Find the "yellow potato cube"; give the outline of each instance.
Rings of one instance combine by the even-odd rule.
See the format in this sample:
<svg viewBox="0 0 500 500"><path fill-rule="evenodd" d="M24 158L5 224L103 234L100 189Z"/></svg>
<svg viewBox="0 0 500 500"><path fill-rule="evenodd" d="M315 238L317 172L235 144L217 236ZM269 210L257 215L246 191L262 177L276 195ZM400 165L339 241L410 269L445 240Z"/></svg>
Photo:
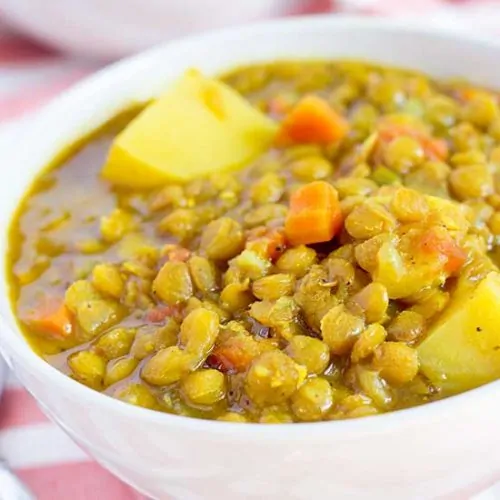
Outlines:
<svg viewBox="0 0 500 500"><path fill-rule="evenodd" d="M418 348L418 352L421 370L432 382L446 393L456 393L479 386L500 377L500 272L490 272L477 286L455 294L443 315L432 327L427 337Z"/></svg>
<svg viewBox="0 0 500 500"><path fill-rule="evenodd" d="M277 130L277 125L228 86L219 81L205 77L195 70L189 70L173 87L157 100L146 107L115 139L102 173L104 178L117 185L136 188L148 188L160 185L168 181L184 182L214 172L239 168L253 159L270 145Z"/></svg>

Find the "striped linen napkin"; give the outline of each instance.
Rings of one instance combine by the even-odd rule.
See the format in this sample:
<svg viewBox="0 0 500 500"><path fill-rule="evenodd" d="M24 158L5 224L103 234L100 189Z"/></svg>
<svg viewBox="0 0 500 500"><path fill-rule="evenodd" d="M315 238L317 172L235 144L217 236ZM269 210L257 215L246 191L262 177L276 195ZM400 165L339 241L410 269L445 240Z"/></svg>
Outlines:
<svg viewBox="0 0 500 500"><path fill-rule="evenodd" d="M58 428L43 415L32 398L11 375L0 403L0 454L29 486L39 500L139 500L143 498L95 463ZM10 133L38 107L83 77L98 69L96 65L71 58L41 46L17 34L2 24L0 20L0 151L3 141L8 141ZM500 0L310 0L308 6L301 13L325 11L408 18L413 20L424 19L427 25L434 24L453 29L500 32ZM500 464L498 476L487 478L480 484L471 485L466 491L459 491L441 500L492 500L500 498L500 486L494 486L500 478ZM10 500L3 497L0 490L0 500Z"/></svg>

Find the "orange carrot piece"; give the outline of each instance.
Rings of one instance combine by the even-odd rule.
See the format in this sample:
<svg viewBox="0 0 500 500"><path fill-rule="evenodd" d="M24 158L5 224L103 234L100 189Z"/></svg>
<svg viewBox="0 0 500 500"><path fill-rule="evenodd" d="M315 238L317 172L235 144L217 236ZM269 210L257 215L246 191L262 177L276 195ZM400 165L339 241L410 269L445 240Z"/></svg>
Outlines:
<svg viewBox="0 0 500 500"><path fill-rule="evenodd" d="M420 134L424 132L418 131L413 127L407 124L398 124L387 122L386 124L385 122L380 124L378 128L379 138L384 142L389 142L398 137L404 135L408 135L412 137L418 132Z"/></svg>
<svg viewBox="0 0 500 500"><path fill-rule="evenodd" d="M436 229L431 229L423 235L420 243L423 251L429 254L438 254L443 256L447 259L444 265L444 269L446 272L451 274L461 269L467 258L467 254L449 234L443 231L439 231Z"/></svg>
<svg viewBox="0 0 500 500"><path fill-rule="evenodd" d="M465 87L460 89L456 89L454 93L459 100L466 103L472 100L477 97L488 95L488 92L483 89L478 89L470 87Z"/></svg>
<svg viewBox="0 0 500 500"><path fill-rule="evenodd" d="M268 257L273 261L279 258L279 257L284 251L286 247L286 244L284 232L279 230L272 230L268 236L268 245L267 247Z"/></svg>
<svg viewBox="0 0 500 500"><path fill-rule="evenodd" d="M343 220L337 190L325 181L315 181L303 186L293 193L290 200L290 209L285 224L285 234L287 239L292 245L317 243L330 241L341 228Z"/></svg>
<svg viewBox="0 0 500 500"><path fill-rule="evenodd" d="M421 145L426 156L431 160L441 161L446 159L448 156L448 147L446 141L441 139L433 138L424 132L414 128L406 124L385 124L379 128L379 138L385 144L390 142L394 139L401 136L408 136L417 140Z"/></svg>
<svg viewBox="0 0 500 500"><path fill-rule="evenodd" d="M339 141L348 133L348 125L345 119L329 106L325 100L315 96L306 96L299 101L284 118L278 140L279 143L309 143L326 144Z"/></svg>
<svg viewBox="0 0 500 500"><path fill-rule="evenodd" d="M71 314L64 304L62 300L57 298L48 298L33 311L29 316L27 321L31 327L37 330L42 334L58 339L63 340L70 336L73 331L73 324Z"/></svg>
<svg viewBox="0 0 500 500"><path fill-rule="evenodd" d="M251 230L247 234L247 239L246 248L252 250L256 251L256 253L261 254L267 259L274 261L286 250L286 241L283 229L270 229L264 226L260 226Z"/></svg>
<svg viewBox="0 0 500 500"><path fill-rule="evenodd" d="M248 337L235 337L227 340L223 343L215 348L207 359L209 366L216 368L225 373L230 372L244 372L249 366L252 361L260 352L259 346L256 341Z"/></svg>
<svg viewBox="0 0 500 500"><path fill-rule="evenodd" d="M421 137L417 139L419 140L424 150L424 152L429 159L437 161L441 161L445 160L448 156L448 146L445 140L441 139L426 137Z"/></svg>
<svg viewBox="0 0 500 500"><path fill-rule="evenodd" d="M166 244L163 248L162 253L167 257L169 261L185 262L190 258L191 252L187 249L181 246L173 244Z"/></svg>
<svg viewBox="0 0 500 500"><path fill-rule="evenodd" d="M171 317L177 319L181 319L182 316L181 313L182 312L180 306L163 306L159 305L151 309L147 312L145 317L148 322L155 323L160 323L164 321L167 317Z"/></svg>

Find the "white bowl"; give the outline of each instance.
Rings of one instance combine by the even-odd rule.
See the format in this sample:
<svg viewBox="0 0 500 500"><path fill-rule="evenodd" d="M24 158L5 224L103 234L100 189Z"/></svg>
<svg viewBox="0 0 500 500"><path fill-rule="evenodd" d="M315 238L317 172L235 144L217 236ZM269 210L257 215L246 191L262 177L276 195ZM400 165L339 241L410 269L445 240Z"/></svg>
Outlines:
<svg viewBox="0 0 500 500"><path fill-rule="evenodd" d="M23 340L9 303L4 264L0 272L0 349L18 377L40 403L45 412L100 463L139 490L157 499L174 498L185 500L286 498L290 499L343 498L426 499L448 494L491 476L500 464L500 382L495 382L465 394L417 408L358 420L276 426L235 424L189 419L145 410L111 399L74 382L37 357ZM158 94L187 67L196 66L209 74L243 63L281 58L362 58L419 69L438 76L467 75L479 83L499 88L500 43L394 24L388 21L332 17L317 17L272 22L200 36L163 46L111 67L64 94L37 115L3 153L4 179L0 186L0 254L6 254L8 224L16 207L34 175L68 144L99 125L132 102L145 101Z"/></svg>
<svg viewBox="0 0 500 500"><path fill-rule="evenodd" d="M126 56L162 42L195 32L224 27L286 14L291 8L300 4L305 0L247 0L241 1L223 0L0 0L0 10L4 19L21 30L49 44L65 51L91 57L110 59Z"/></svg>

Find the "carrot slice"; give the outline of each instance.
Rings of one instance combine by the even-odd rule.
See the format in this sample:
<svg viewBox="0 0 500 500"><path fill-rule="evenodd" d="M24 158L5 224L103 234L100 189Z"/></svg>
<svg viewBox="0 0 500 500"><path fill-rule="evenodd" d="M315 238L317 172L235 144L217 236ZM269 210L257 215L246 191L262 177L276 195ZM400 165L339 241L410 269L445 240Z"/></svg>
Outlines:
<svg viewBox="0 0 500 500"><path fill-rule="evenodd" d="M330 241L341 228L343 220L337 190L325 181L315 181L303 186L293 193L290 200L290 209L285 224L285 234L288 240L292 245L317 243Z"/></svg>
<svg viewBox="0 0 500 500"><path fill-rule="evenodd" d="M283 231L277 230L272 230L268 236L268 240L267 251L269 258L273 261L279 258L284 251L286 247L285 238Z"/></svg>
<svg viewBox="0 0 500 500"><path fill-rule="evenodd" d="M207 359L208 365L225 373L230 372L242 372L246 370L254 358L261 353L261 347L252 337L234 337L229 339L215 348Z"/></svg>
<svg viewBox="0 0 500 500"><path fill-rule="evenodd" d="M466 262L467 254L449 234L449 233L433 228L426 232L423 236L420 242L421 248L426 254L438 254L443 256L447 259L444 265L444 269L446 272L451 274L461 269L465 262Z"/></svg>
<svg viewBox="0 0 500 500"><path fill-rule="evenodd" d="M441 161L445 160L448 156L448 146L445 140L433 138L422 136L423 137L417 138L421 144L427 157L432 160Z"/></svg>
<svg viewBox="0 0 500 500"><path fill-rule="evenodd" d="M145 317L148 322L155 323L160 323L164 321L168 317L172 317L178 320L181 316L181 310L179 306L157 306L147 312Z"/></svg>
<svg viewBox="0 0 500 500"><path fill-rule="evenodd" d="M394 139L401 136L408 136L417 140L423 148L425 154L429 159L439 161L445 160L448 156L448 147L446 141L441 139L433 138L421 130L419 130L406 124L385 124L379 128L379 138L385 144L390 142Z"/></svg>
<svg viewBox="0 0 500 500"><path fill-rule="evenodd" d="M267 259L274 261L286 250L286 241L284 233L282 229L275 228L271 229L264 226L260 226L248 232L247 237L246 249L253 250Z"/></svg>
<svg viewBox="0 0 500 500"><path fill-rule="evenodd" d="M348 125L345 119L333 110L325 100L315 96L306 96L299 101L286 116L282 123L280 133L278 137L278 142L284 144L291 142L294 143L309 143L326 144L339 141L348 133Z"/></svg>
<svg viewBox="0 0 500 500"><path fill-rule="evenodd" d="M461 101L466 103L469 102L477 97L485 96L489 93L482 89L478 89L469 87L465 87L460 89L456 89L455 92L456 97Z"/></svg>
<svg viewBox="0 0 500 500"><path fill-rule="evenodd" d="M167 256L168 260L171 261L181 262L185 262L190 258L191 252L187 249L181 246L173 244L166 244L163 248L162 253Z"/></svg>
<svg viewBox="0 0 500 500"><path fill-rule="evenodd" d="M29 316L27 321L31 327L35 329L44 335L54 338L63 340L69 337L73 331L73 324L70 311L66 307L62 299L52 297L44 300Z"/></svg>

